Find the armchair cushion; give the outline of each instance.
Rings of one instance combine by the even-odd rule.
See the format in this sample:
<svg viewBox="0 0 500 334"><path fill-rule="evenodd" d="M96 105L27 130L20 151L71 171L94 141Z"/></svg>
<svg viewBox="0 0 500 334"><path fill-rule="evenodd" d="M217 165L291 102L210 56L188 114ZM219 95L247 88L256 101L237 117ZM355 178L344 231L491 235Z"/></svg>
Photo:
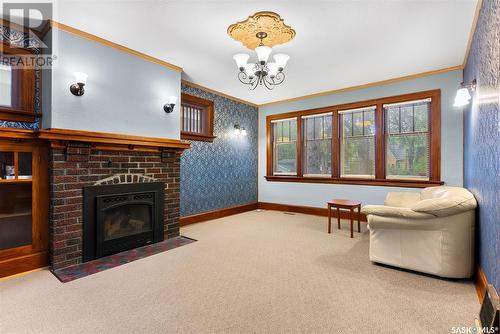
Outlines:
<svg viewBox="0 0 500 334"><path fill-rule="evenodd" d="M388 193L385 199L384 204L388 206L399 207L408 207L410 206L421 199L421 196L419 192L391 192L389 193Z"/></svg>
<svg viewBox="0 0 500 334"><path fill-rule="evenodd" d="M426 193L422 195L423 200L419 201L410 207L413 211L431 214L440 217L448 216L475 209L477 205L477 203L472 193L462 188L450 187L433 187L436 188L441 188L435 190L431 193L430 188L424 190ZM429 198L429 193L430 193L435 196Z"/></svg>

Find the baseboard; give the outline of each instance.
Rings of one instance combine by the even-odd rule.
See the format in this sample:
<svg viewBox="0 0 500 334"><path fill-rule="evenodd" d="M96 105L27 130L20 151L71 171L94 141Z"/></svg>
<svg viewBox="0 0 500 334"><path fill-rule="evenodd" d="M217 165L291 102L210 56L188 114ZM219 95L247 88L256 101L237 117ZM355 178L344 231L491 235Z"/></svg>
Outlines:
<svg viewBox="0 0 500 334"><path fill-rule="evenodd" d="M242 205L225 208L206 212L188 216L180 217L180 225L183 226L190 224L211 220L224 217L257 209L258 206L256 202L253 203Z"/></svg>
<svg viewBox="0 0 500 334"><path fill-rule="evenodd" d="M6 280L9 279L20 276L26 275L31 273L40 271L45 270L49 270L50 267L49 266L46 266L22 272L15 274L11 275L2 277L0 277L0 281Z"/></svg>
<svg viewBox="0 0 500 334"><path fill-rule="evenodd" d="M488 284L488 282L485 275L480 266L476 266L475 279L475 286L479 301L482 305L485 290Z"/></svg>
<svg viewBox="0 0 500 334"><path fill-rule="evenodd" d="M283 204L276 203L262 202L258 202L258 208L260 209L281 211L292 212L300 213L305 214L315 215L327 217L328 215L328 211L327 207L323 208L304 206ZM350 219L349 212L341 209L340 214L340 219ZM360 220L366 222L367 219L365 214L361 213ZM337 211L332 208L332 217L337 218ZM355 212L355 219L357 219L357 212Z"/></svg>
<svg viewBox="0 0 500 334"><path fill-rule="evenodd" d="M6 277L30 271L39 268L48 266L49 262L49 256L48 251L44 251L35 253L15 258L0 261L0 278Z"/></svg>
<svg viewBox="0 0 500 334"><path fill-rule="evenodd" d="M180 225L183 226L190 224L211 220L245 212L254 210L258 208L260 209L280 211L293 212L313 215L324 216L324 217L328 216L328 212L327 208L321 208L305 206L291 205L274 203L264 202L259 202L257 203L253 203L237 206L210 211L188 216L180 217ZM349 213L345 210L340 212L340 219L349 219ZM332 210L332 217L337 219L337 214L336 210ZM361 221L367 221L365 214L361 214ZM357 219L357 212L355 212L355 219Z"/></svg>

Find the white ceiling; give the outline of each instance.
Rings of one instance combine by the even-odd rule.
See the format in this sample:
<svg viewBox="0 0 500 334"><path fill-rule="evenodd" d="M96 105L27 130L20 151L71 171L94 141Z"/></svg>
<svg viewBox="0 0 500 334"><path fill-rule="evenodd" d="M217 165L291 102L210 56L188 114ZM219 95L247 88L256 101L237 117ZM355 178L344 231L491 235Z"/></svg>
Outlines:
<svg viewBox="0 0 500 334"><path fill-rule="evenodd" d="M459 65L463 63L477 0L406 0L390 1L364 0L358 1L346 0L340 1L314 0L292 1L208 0L189 1L131 0L83 1L59 0L55 20L182 67L184 79L254 103L259 104L330 90L342 88ZM228 36L226 30L230 24L245 19L251 14L262 10L278 12L296 31L297 35L290 43L274 47L275 51L289 54L291 58L285 70L287 77L284 83L272 92L260 86L253 92L237 81L237 69L232 58L232 54L248 50Z"/></svg>

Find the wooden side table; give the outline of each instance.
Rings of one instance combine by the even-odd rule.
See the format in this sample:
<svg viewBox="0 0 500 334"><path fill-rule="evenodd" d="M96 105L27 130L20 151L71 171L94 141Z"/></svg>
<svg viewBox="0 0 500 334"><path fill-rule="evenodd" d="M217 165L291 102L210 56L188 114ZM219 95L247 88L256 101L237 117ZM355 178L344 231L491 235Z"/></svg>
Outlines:
<svg viewBox="0 0 500 334"><path fill-rule="evenodd" d="M354 209L358 208L357 209L358 217L358 234L360 231L360 218L361 202L357 201L348 200L342 199L333 199L327 202L328 208L328 233L331 233L331 211L332 207L337 209L338 228L341 229L340 218L340 209L344 209L349 210L351 239L353 236L353 229Z"/></svg>

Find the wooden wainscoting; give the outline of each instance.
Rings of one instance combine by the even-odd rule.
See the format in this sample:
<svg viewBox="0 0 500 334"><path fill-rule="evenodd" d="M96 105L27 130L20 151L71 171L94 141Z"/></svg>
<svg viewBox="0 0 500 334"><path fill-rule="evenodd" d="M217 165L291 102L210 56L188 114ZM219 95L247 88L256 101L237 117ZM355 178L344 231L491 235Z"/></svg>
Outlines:
<svg viewBox="0 0 500 334"><path fill-rule="evenodd" d="M294 212L298 213L314 215L323 216L328 217L328 211L327 207L323 208L304 206L283 204L264 202L258 202L258 208L260 209L281 211L290 212ZM340 219L350 219L349 212L345 210L340 211ZM367 220L366 215L362 213L360 219L362 221L366 222ZM337 214L336 210L332 210L332 217L337 218ZM355 219L357 219L357 213L355 213ZM326 201L325 204L326 207Z"/></svg>
<svg viewBox="0 0 500 334"><path fill-rule="evenodd" d="M258 203L254 202L256 203L251 203L243 205L235 206L216 210L210 211L188 216L180 217L180 225L182 226L195 223L211 220L228 216L245 212L254 210L258 208Z"/></svg>

